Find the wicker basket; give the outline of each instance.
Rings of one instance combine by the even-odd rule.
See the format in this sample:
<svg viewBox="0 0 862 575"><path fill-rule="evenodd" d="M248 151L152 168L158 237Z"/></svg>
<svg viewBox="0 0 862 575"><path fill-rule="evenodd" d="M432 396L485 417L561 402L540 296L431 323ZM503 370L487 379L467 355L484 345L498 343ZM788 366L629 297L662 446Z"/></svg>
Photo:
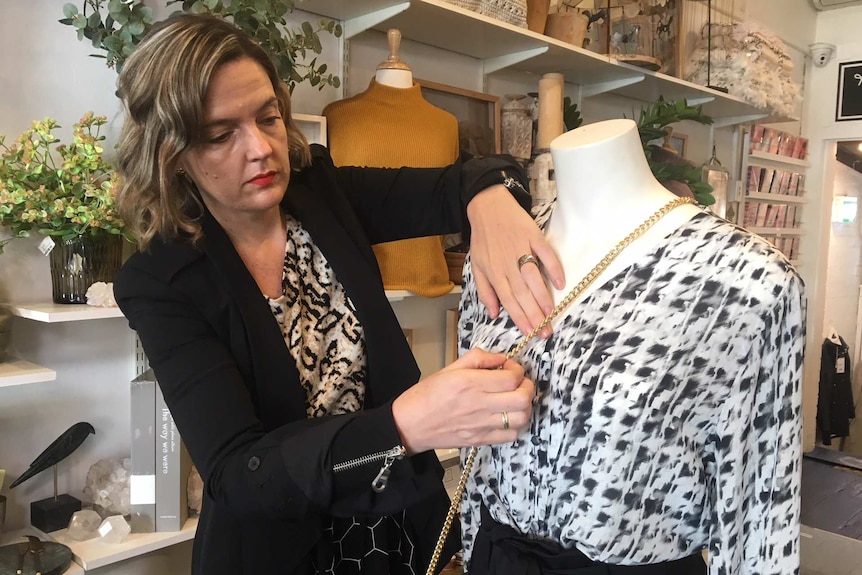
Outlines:
<svg viewBox="0 0 862 575"><path fill-rule="evenodd" d="M446 2L460 8L470 10L489 17L517 26L526 28L527 6L527 0L446 0Z"/></svg>

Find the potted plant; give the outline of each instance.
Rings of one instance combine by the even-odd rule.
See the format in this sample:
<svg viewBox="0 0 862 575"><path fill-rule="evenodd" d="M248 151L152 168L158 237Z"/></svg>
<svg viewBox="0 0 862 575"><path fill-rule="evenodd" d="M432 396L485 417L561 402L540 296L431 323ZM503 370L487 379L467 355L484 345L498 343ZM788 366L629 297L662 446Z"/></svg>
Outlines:
<svg viewBox="0 0 862 575"><path fill-rule="evenodd" d="M669 152L653 142L663 141L672 134L672 124L684 120L690 120L706 125L713 124L712 118L703 114L701 106L690 106L685 99L674 101L667 101L660 97L657 101L641 109L638 125L639 133L649 165L657 180L678 195L682 194L694 197L701 206L709 206L715 203L712 186L702 181L702 167L695 166L683 158Z"/></svg>
<svg viewBox="0 0 862 575"><path fill-rule="evenodd" d="M327 64L317 64L316 55L309 63L303 63L310 54L320 54L322 50L319 34L325 32L340 38L343 26L331 20L321 20L316 28L309 22L303 22L299 30L289 30L284 15L294 10L294 0L166 0L166 6L180 4L182 12L193 13L208 12L226 17L248 34L272 56L282 80L286 82L292 92L296 85L306 81L320 90L329 85L337 89L340 85L339 77L327 72ZM63 6L64 18L59 22L75 27L79 40L88 39L95 48L102 50L104 54L93 54L97 57L104 57L108 66L120 71L125 59L155 23L152 11L142 0L80 0L82 4L80 11L76 4L68 3Z"/></svg>
<svg viewBox="0 0 862 575"><path fill-rule="evenodd" d="M124 224L115 211L113 197L118 176L103 157L101 128L108 120L89 111L74 125L72 141L64 145L52 132L61 126L52 118L36 121L11 144L7 144L5 136L0 136L0 226L11 230L11 238L0 242L0 251L11 239L29 236L32 230L49 237L40 246L44 253L50 253L54 302L59 303L86 303L85 293L88 287L98 281L110 282L120 265Z"/></svg>

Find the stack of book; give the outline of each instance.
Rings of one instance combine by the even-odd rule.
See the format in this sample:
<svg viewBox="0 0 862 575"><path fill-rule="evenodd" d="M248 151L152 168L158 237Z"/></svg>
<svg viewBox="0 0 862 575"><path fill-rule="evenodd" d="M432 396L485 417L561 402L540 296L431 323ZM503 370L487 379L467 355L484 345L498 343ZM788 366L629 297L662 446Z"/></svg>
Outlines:
<svg viewBox="0 0 862 575"><path fill-rule="evenodd" d="M759 151L802 160L807 159L808 147L808 139L801 136L797 136L771 128L766 128L761 125L756 125L752 127L750 134L750 143L749 152L755 151Z"/></svg>
<svg viewBox="0 0 862 575"><path fill-rule="evenodd" d="M800 173L792 172L785 170L755 166L749 166L747 177L746 189L747 193L769 193L778 195L799 196L804 194L804 175Z"/></svg>
<svg viewBox="0 0 862 575"><path fill-rule="evenodd" d="M130 478L131 522L132 532L180 531L188 517L187 488L191 462L152 370L149 369L131 382L131 473Z"/></svg>
<svg viewBox="0 0 862 575"><path fill-rule="evenodd" d="M749 202L745 204L742 226L746 228L794 228L798 226L797 215L798 207L785 204L776 204Z"/></svg>

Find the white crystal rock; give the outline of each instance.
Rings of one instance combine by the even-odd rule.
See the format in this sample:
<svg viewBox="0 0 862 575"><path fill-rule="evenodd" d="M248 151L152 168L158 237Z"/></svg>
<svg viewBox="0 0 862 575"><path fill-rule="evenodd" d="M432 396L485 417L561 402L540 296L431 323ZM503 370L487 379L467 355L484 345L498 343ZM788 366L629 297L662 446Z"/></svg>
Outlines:
<svg viewBox="0 0 862 575"><path fill-rule="evenodd" d="M118 307L114 298L113 283L95 282L88 289L85 295L87 304L91 306L104 307Z"/></svg>
<svg viewBox="0 0 862 575"><path fill-rule="evenodd" d="M119 515L115 515L105 519L98 528L98 531L102 541L111 544L118 544L124 541L131 531L131 527L124 517Z"/></svg>
<svg viewBox="0 0 862 575"><path fill-rule="evenodd" d="M98 529L102 521L102 519L98 513L92 510L82 510L74 513L70 521L66 535L70 539L78 541L85 541L99 536Z"/></svg>
<svg viewBox="0 0 862 575"><path fill-rule="evenodd" d="M188 481L187 490L188 506L192 516L199 516L201 511L203 494L203 481L198 471L195 466L192 466Z"/></svg>
<svg viewBox="0 0 862 575"><path fill-rule="evenodd" d="M102 508L110 515L129 515L131 511L129 478L131 466L131 459L112 458L100 460L93 464L88 471L84 493L90 496L95 506Z"/></svg>

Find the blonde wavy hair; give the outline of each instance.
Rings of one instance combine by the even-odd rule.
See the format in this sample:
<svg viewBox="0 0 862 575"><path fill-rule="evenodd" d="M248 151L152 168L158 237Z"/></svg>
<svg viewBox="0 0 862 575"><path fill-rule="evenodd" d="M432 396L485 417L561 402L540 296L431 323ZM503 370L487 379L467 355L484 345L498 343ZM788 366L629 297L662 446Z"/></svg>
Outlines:
<svg viewBox="0 0 862 575"><path fill-rule="evenodd" d="M306 139L292 119L289 90L279 78L276 69L267 53L236 26L217 16L206 14L179 14L161 23L147 35L124 64L118 80L119 94L125 108L124 124L117 153L117 168L121 178L116 200L119 213L136 238L140 249L146 249L156 235L167 241L182 238L195 243L201 236L200 216L204 210L198 191L190 180L178 172L178 163L183 154L201 140L205 97L213 76L222 65L247 57L260 64L270 79L278 101L278 107L287 127L289 156L292 169L298 170L310 163L310 150Z"/></svg>

